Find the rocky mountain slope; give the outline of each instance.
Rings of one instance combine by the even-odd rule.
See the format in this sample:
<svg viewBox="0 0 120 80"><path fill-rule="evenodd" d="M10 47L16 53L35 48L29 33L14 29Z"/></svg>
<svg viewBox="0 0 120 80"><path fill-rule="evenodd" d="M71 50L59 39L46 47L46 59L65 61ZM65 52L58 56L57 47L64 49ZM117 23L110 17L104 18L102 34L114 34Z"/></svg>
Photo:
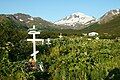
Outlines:
<svg viewBox="0 0 120 80"><path fill-rule="evenodd" d="M55 25L52 23L42 19L43 18L37 17L33 17L29 15L20 13L16 13L18 14L14 14L15 18L19 20L19 21L24 23L29 27L33 27L31 26L36 25L36 27L40 29L51 28L55 28Z"/></svg>
<svg viewBox="0 0 120 80"><path fill-rule="evenodd" d="M113 9L115 10L111 10L107 12L99 19L99 23L102 23L100 24L108 22L113 19L114 19L114 16L116 16L120 14L120 9Z"/></svg>

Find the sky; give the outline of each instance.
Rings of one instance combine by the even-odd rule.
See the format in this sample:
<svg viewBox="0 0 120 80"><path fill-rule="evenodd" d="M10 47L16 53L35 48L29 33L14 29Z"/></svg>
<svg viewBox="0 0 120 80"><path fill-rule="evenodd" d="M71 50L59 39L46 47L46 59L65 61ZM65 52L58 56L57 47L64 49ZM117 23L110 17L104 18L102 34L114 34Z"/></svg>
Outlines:
<svg viewBox="0 0 120 80"><path fill-rule="evenodd" d="M113 9L117 9L119 8L120 10L120 0L0 0L0 14L6 14L23 13L28 14L35 17L40 17L46 20L53 22L58 20L75 12L81 12L87 15L97 17L95 18L99 18L106 12Z"/></svg>

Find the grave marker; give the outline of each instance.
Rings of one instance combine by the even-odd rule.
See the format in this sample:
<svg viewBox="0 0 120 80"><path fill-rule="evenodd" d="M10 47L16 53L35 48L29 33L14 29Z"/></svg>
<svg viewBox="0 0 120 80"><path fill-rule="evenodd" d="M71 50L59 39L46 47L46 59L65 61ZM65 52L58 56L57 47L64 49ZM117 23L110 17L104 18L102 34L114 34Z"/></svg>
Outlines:
<svg viewBox="0 0 120 80"><path fill-rule="evenodd" d="M27 39L27 41L32 41L33 45L33 53L30 55L34 57L33 58L35 61L36 63L36 54L40 52L38 51L36 51L36 41L41 41L43 45L44 41L44 39L36 39L36 35L35 37L36 34L40 34L40 32L35 31L35 26L34 24L32 29L29 29L31 30L27 33L30 34L34 35L33 36L33 39Z"/></svg>
<svg viewBox="0 0 120 80"><path fill-rule="evenodd" d="M59 37L61 40L62 36L63 38L62 33L60 33Z"/></svg>

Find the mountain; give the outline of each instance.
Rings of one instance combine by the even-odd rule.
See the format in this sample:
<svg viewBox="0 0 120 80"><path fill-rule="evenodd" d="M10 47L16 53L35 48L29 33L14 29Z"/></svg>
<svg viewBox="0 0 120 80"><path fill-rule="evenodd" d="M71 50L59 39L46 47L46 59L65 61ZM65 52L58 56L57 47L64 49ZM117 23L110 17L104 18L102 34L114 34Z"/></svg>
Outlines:
<svg viewBox="0 0 120 80"><path fill-rule="evenodd" d="M113 19L114 19L114 16L116 16L120 14L120 9L113 9L115 10L111 10L107 12L99 19L99 23L102 23L100 24L108 22Z"/></svg>
<svg viewBox="0 0 120 80"><path fill-rule="evenodd" d="M95 22L97 20L95 18L84 14L79 12L75 12L77 13L74 13L60 20L55 22L55 24L59 25L70 26L67 28L76 29L81 29L90 24Z"/></svg>
<svg viewBox="0 0 120 80"><path fill-rule="evenodd" d="M57 25L42 19L43 18L37 17L33 17L29 15L20 13L16 13L18 14L0 14L0 37L3 33L5 34L4 37L8 37L6 35L10 36L8 35L12 34L12 35L14 34L15 35L16 32L14 31L18 31L22 32L20 30L24 31L26 33L28 32L26 31L34 25L36 25L37 30L41 30L41 33L39 37L44 38L49 38L47 37L51 38L55 38L58 37L61 32L63 35L71 35L75 34L76 36L76 34L80 35L80 34L79 30L67 29L63 29L61 28L65 26L59 26ZM14 32L12 33L6 33L6 34L4 33L10 31L8 30L12 30L9 32ZM13 36L11 36L13 37L15 36Z"/></svg>
<svg viewBox="0 0 120 80"><path fill-rule="evenodd" d="M112 35L111 36L117 37L120 36L120 32L119 34L120 28L120 9L115 9L117 10L112 10L104 14L99 20L99 21L91 25L86 28L82 29L81 32L85 33L94 32L92 31L97 32L101 35L108 36Z"/></svg>
<svg viewBox="0 0 120 80"><path fill-rule="evenodd" d="M18 13L13 15L21 22L25 23L28 27L33 27L31 26L36 25L36 27L40 29L51 28L55 28L56 25L48 21L41 19L43 18L37 17L33 17L27 14Z"/></svg>
<svg viewBox="0 0 120 80"><path fill-rule="evenodd" d="M60 34L58 33L63 33L65 35L71 35L75 34L76 35L80 35L82 33L88 33L94 31L95 31L101 34L110 34L119 36L120 34L119 35L120 27L120 22L119 24L120 18L120 9L114 9L116 10L111 10L106 13L97 21L96 20L94 17L91 17L79 12L71 14L71 15L64 18L54 23L47 21L39 17L33 17L27 14L20 13L14 14L0 14L0 26L3 26L1 27L0 28L2 33L2 28L3 28L7 27L5 26L12 27L12 29L16 29L20 28L18 29L22 29L24 28L26 32L28 30L26 29L33 27L31 26L36 25L36 27L38 30L42 30L41 34L42 36L42 37L46 38L51 36L56 37ZM6 27L3 27L4 26Z"/></svg>
<svg viewBox="0 0 120 80"><path fill-rule="evenodd" d="M19 13L15 13L17 14L0 14L0 15L8 18L16 22L16 23L24 25L28 28L31 28L34 24L36 27L36 28L41 30L48 29L46 30L55 29L62 29L60 28L64 26L60 26L53 23L45 20L39 17L33 17L27 14Z"/></svg>

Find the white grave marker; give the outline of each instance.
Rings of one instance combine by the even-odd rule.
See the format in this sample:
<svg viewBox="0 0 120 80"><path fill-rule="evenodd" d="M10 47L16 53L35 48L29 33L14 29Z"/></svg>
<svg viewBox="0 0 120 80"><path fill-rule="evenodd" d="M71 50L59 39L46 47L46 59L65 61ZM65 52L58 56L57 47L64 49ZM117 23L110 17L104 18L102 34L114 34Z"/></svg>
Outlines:
<svg viewBox="0 0 120 80"><path fill-rule="evenodd" d="M34 57L33 58L35 61L36 63L36 54L40 52L38 51L36 51L36 41L42 41L42 45L44 42L44 40L42 39L36 39L35 35L38 34L39 34L41 33L34 30L35 29L35 25L34 24L32 29L29 30L32 30L28 32L28 34L32 34L33 35L33 39L27 39L27 41L32 41L33 45L33 53L30 55Z"/></svg>

